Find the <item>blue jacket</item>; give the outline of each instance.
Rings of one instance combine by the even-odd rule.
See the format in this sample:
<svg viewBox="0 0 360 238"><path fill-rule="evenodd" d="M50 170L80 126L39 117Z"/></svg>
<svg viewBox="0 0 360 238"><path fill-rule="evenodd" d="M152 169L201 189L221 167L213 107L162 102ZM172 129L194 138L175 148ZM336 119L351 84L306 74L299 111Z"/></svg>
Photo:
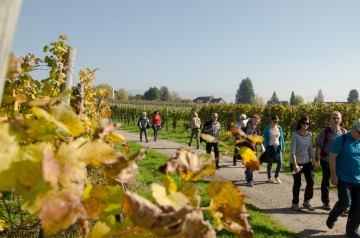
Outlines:
<svg viewBox="0 0 360 238"><path fill-rule="evenodd" d="M267 125L264 130L264 134L263 135L264 139L263 144L266 149L268 145L270 140L270 125ZM277 126L279 130L280 136L279 138L280 148L283 152L285 149L285 145L284 140L282 127L279 125L277 125Z"/></svg>

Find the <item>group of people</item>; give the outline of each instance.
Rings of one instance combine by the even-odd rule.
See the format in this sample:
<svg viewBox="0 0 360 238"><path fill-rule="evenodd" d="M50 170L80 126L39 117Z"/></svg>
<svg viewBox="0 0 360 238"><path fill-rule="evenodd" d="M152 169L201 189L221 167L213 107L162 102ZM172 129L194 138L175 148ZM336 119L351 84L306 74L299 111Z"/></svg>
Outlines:
<svg viewBox="0 0 360 238"><path fill-rule="evenodd" d="M151 124L146 112L142 112L142 114L138 121L138 126L140 130L140 142L142 142L143 135L144 133L146 143L148 143L149 142L148 137L148 129L151 127L153 129L154 135L154 141L158 141L157 140L158 131L161 130L161 119L159 111L155 111L152 116L151 120Z"/></svg>
<svg viewBox="0 0 360 238"><path fill-rule="evenodd" d="M314 170L321 166L322 172L321 193L322 209L330 211L326 224L328 228L332 229L339 216L349 208L346 229L347 237L360 237L359 229L360 219L360 119L354 121L349 132L341 127L342 115L339 111L333 111L330 118L331 124L321 129L315 142L316 150L313 149L313 135L311 131L311 119L307 116L302 116L298 121L294 130L291 135L290 152L290 168L293 175L293 186L292 191L293 195L291 208L297 211L301 210L299 201L302 173L306 181L303 206L310 211L315 211L310 202L313 197L314 189ZM241 114L236 125L248 135L263 135L263 143L254 144L254 149L258 148L267 159L267 183L282 183L279 176L283 163L283 154L285 147L283 132L282 128L279 124L279 116L272 115L262 134L259 127L260 117L257 113L248 120L245 114ZM195 135L198 150L201 142L200 134L208 134L215 138L211 141L206 141L206 151L209 155L214 150L216 170L222 168L219 162L219 141L221 125L218 121L218 113L212 113L211 120L205 122L201 130L201 121L196 112L193 112L191 122L191 136L188 145L190 146ZM138 124L140 129L140 141L142 141L142 133L145 133L146 142L148 142L147 133L150 123L146 116L146 112L143 112ZM159 112L155 111L152 117L152 127L154 131L154 141L156 141L161 122ZM338 200L331 209L329 194L330 182L338 187ZM245 173L247 187L253 187L253 172L246 166ZM239 152L241 141L235 147L233 161L235 167L240 158ZM272 166L277 163L274 174L272 178ZM238 136L237 140L242 139Z"/></svg>
<svg viewBox="0 0 360 238"><path fill-rule="evenodd" d="M342 114L335 110L330 116L331 124L320 131L315 143L316 149L314 154L313 143L313 135L311 131L311 121L308 116L304 116L299 119L294 130L291 135L290 152L290 166L293 176L293 196L291 208L297 211L301 210L299 203L299 199L301 184L301 175L304 175L306 182L304 197L303 206L310 211L315 211L309 200L313 199L314 188L314 170L321 166L322 172L321 193L322 209L330 211L326 224L328 228L332 229L339 216L345 212L350 206L346 228L346 233L348 237L360 237L359 229L360 219L360 119L353 122L351 130L348 132L340 125L342 121ZM262 143L254 144L255 148L259 147L259 150L264 154L267 159L267 182L272 183L282 183L279 176L283 162L283 153L285 150L284 138L282 128L279 124L279 116L273 115L270 120L269 124L265 127L263 134L264 139ZM209 155L214 147L216 169L223 167L219 163L219 145L220 125L217 112L211 115L211 120L205 123L201 133L210 134L216 139L211 142L206 141L206 151ZM248 135L261 135L259 127L260 117L257 113L248 120L245 114L241 114L236 125ZM331 210L329 194L330 182L337 186L338 194L338 200ZM253 187L253 174L250 168L246 167L245 172L247 186ZM235 146L233 161L235 167L240 156L238 152L241 146L241 142ZM272 174L272 166L275 162L277 164L273 179ZM201 131L197 125L197 130L195 134L198 136ZM191 138L189 145L191 145L193 131ZM242 139L238 136L237 140Z"/></svg>

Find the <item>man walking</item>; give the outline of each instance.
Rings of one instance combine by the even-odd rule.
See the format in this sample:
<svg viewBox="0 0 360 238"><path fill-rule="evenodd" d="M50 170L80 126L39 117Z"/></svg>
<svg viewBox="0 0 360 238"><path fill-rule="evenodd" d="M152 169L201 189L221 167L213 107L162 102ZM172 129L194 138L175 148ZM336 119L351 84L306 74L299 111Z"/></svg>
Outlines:
<svg viewBox="0 0 360 238"><path fill-rule="evenodd" d="M346 235L349 237L360 237L359 229L360 219L360 119L353 122L351 131L348 133L335 139L331 148L330 155L331 184L337 185L339 199L330 212L326 224L331 230L339 217L351 203L346 226Z"/></svg>
<svg viewBox="0 0 360 238"><path fill-rule="evenodd" d="M211 118L211 120L206 122L203 127L202 132L202 133L207 134L208 134L214 137L215 139L211 142L206 141L206 150L207 154L211 154L212 147L213 149L214 147L215 161L216 169L220 169L222 167L219 163L219 145L220 127L220 123L216 120L218 120L218 114L216 113L212 113Z"/></svg>

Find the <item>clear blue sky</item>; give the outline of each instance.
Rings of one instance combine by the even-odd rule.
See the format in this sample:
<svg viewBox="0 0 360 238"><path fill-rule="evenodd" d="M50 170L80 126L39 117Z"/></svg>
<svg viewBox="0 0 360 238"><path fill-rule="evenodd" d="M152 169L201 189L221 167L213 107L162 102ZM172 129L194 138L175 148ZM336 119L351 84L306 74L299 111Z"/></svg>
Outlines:
<svg viewBox="0 0 360 238"><path fill-rule="evenodd" d="M360 93L360 0L292 0L250 0L183 0L179 1L159 0L95 0L66 0L60 1L24 0L13 43L13 52L18 55L24 55L30 52L43 57L42 49L44 45L57 40L58 35L64 34L69 37L68 44L77 48L75 67L75 80L79 70L85 68L99 68L94 84L106 83L111 85L116 89L123 88L129 91L136 90L144 91L154 86L158 87L165 86L187 98L210 95L225 98L227 102L234 101L236 91L242 79L249 77L252 81L255 93L262 97L267 101L275 90L280 100L289 100L292 91L301 96L307 101L312 101L320 88L323 93L326 101L346 101L350 89L357 89Z"/></svg>

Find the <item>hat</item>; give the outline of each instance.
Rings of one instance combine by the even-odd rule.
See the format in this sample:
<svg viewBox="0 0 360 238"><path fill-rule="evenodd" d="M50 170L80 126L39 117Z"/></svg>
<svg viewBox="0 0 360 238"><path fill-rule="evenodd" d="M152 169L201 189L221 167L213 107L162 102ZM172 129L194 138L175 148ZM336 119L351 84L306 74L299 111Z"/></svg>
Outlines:
<svg viewBox="0 0 360 238"><path fill-rule="evenodd" d="M360 131L360 119L358 119L354 121L352 125L354 127L359 131Z"/></svg>

